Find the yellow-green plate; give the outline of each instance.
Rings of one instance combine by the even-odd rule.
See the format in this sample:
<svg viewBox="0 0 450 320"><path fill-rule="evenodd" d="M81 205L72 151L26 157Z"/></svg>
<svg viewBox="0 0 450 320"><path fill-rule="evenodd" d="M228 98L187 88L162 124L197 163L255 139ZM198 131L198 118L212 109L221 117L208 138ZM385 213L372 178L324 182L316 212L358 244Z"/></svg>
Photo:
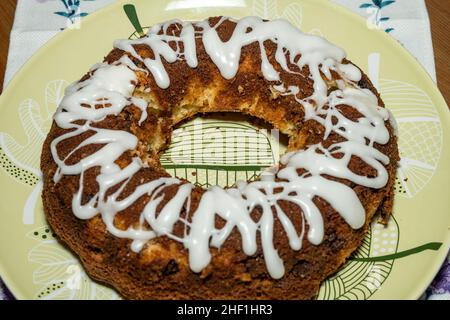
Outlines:
<svg viewBox="0 0 450 320"><path fill-rule="evenodd" d="M350 59L369 73L377 85L388 108L392 110L399 124L399 142L402 159L398 174L394 215L387 229L375 223L360 249L339 272L324 283L318 295L319 299L415 299L419 297L436 274L448 251L450 218L450 149L443 147L450 144L448 108L432 80L412 56L383 31L369 28L363 19L327 1L321 0L242 0L202 1L192 0L154 1L128 1L135 4L142 23L148 25L174 18L197 20L216 15L239 16L256 15L268 18L284 17L306 32L322 35L347 50ZM1 97L0 138L0 270L2 278L18 299L119 299L114 291L93 282L87 277L76 258L56 241L45 221L40 198L41 188L39 168L40 150L54 112L68 83L78 79L110 50L114 39L130 37L134 31L122 10L123 0L118 2L83 20L80 29L64 31L42 48L19 72ZM188 159L187 163L174 162L175 147L168 151L164 164L172 174L183 176L200 185L231 184L238 178L252 178L263 168L276 161L278 152L271 135L255 129L242 121L231 121L218 118L203 120L202 133L192 134L191 123L179 129L177 139L209 139L208 128L219 128L224 131L237 130L252 137L231 155L242 154L235 163L226 151L221 165L211 165L207 159ZM247 147L249 141L257 141L263 151L255 158Z"/></svg>

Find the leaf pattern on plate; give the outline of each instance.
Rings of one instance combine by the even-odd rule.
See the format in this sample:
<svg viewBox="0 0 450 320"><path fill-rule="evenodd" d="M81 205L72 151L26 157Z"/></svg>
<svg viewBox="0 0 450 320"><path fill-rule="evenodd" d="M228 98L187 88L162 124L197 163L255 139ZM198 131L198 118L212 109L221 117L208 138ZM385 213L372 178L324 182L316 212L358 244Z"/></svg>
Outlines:
<svg viewBox="0 0 450 320"><path fill-rule="evenodd" d="M399 136L398 141L401 159L396 182L396 190L398 194L410 198L416 195L431 179L436 169L440 159L443 145L443 134L440 119L435 107L429 96L421 89L411 84L394 80L380 79L380 91L387 108L391 110L397 120L399 132Z"/></svg>
<svg viewBox="0 0 450 320"><path fill-rule="evenodd" d="M82 300L87 299L91 300L100 299L105 299L110 300L119 298L115 291L94 282L87 276L77 258L69 251L54 239L48 240L42 239L40 235L45 234L50 230L48 226L42 226L27 234L28 237L36 238L40 242L31 249L28 255L28 260L32 263L37 265L32 275L33 283L42 285L35 295L35 299L52 300Z"/></svg>
<svg viewBox="0 0 450 320"><path fill-rule="evenodd" d="M350 259L341 270L324 282L321 287L317 298L322 300L362 300L369 299L382 285L389 275L393 266L394 260L378 261L355 261ZM387 227L386 227L374 221L371 226L370 231L366 236L361 246L352 256L354 258L361 258L376 257L397 252L399 237L399 230L397 222L392 215Z"/></svg>
<svg viewBox="0 0 450 320"><path fill-rule="evenodd" d="M277 1L275 0L253 0L253 12L255 15L265 19L273 19L278 17L277 12Z"/></svg>
<svg viewBox="0 0 450 320"><path fill-rule="evenodd" d="M66 80L53 80L46 84L44 99L44 104L42 105L32 99L26 99L19 105L18 112L21 125L26 138L23 142L6 133L0 133L0 168L16 181L34 188L33 189L24 205L23 214L23 220L24 224L33 224L37 204L40 198L40 194L42 186L42 182L40 182L40 157L42 145L51 126L53 120L52 116L64 96L64 90L68 83Z"/></svg>
<svg viewBox="0 0 450 320"><path fill-rule="evenodd" d="M0 147L10 162L14 163L18 167L23 170L23 174L32 174L36 177L40 176L39 166L40 168L40 155L43 142L50 128L52 121L52 116L63 96L64 89L67 85L66 80L56 80L48 83L45 90L45 104L42 106L33 99L27 99L22 102L18 109L20 121L26 137L24 142L18 140L6 133L0 133ZM5 168L5 164L2 163L2 167Z"/></svg>
<svg viewBox="0 0 450 320"><path fill-rule="evenodd" d="M223 187L232 185L238 180L253 180L259 175L261 171L279 161L279 156L284 150L279 151L283 146L278 147L276 135L272 135L272 132L256 128L243 121L232 119L226 122L226 118L206 119L198 118L175 129L172 135L172 142L169 148L161 157L161 164L171 175L186 179L198 186L207 187L218 185Z"/></svg>
<svg viewBox="0 0 450 320"><path fill-rule="evenodd" d="M286 6L286 7L283 12L282 17L287 20L291 23L298 28L301 28L302 24L303 13L301 5L298 3L294 2Z"/></svg>
<svg viewBox="0 0 450 320"><path fill-rule="evenodd" d="M288 4L283 8L280 8L276 0L253 0L252 12L254 16L258 16L265 19L273 19L282 18L287 20L297 28L302 29L303 15L303 8L301 4L297 2L292 2ZM316 35L323 36L321 29L315 28L306 32ZM280 14L281 10L283 12Z"/></svg>

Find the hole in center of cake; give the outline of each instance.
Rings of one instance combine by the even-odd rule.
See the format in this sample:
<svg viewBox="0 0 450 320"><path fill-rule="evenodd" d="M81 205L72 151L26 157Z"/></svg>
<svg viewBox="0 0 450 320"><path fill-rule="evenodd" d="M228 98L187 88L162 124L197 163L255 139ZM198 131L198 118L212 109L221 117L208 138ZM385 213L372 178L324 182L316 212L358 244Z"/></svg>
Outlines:
<svg viewBox="0 0 450 320"><path fill-rule="evenodd" d="M185 179L198 186L205 188L216 185L223 187L233 186L237 180L251 181L256 179L263 171L277 164L281 156L285 153L288 142L288 137L269 124L255 117L236 113L214 113L192 119L179 124L174 128L170 145L161 156L160 160L162 165L172 176Z"/></svg>

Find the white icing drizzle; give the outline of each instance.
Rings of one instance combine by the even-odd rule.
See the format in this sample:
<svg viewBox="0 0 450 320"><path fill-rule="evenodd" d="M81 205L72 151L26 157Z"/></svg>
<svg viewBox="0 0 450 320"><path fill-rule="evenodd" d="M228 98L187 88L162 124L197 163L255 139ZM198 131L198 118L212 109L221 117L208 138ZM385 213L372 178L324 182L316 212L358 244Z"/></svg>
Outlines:
<svg viewBox="0 0 450 320"><path fill-rule="evenodd" d="M63 175L80 175L80 186L72 201L72 211L79 219L89 219L100 214L109 232L116 236L133 240L131 248L138 253L148 240L161 236L167 236L182 243L189 252L189 265L194 272L199 272L208 265L211 259L210 246L220 248L236 227L241 236L243 252L248 255L255 255L257 248L256 233L260 233L263 253L268 272L273 278L280 279L286 271L273 243L274 212L281 223L293 250L301 250L306 223L309 227L307 238L313 245L320 245L324 236L324 223L320 212L313 199L319 197L327 201L353 229L361 228L365 222L365 211L356 193L344 184L324 178L323 174L345 179L369 188L383 188L388 180L388 174L384 166L389 164L389 158L373 147L374 143L386 144L390 137L385 121L391 119L389 112L378 106L378 99L372 92L358 87L357 82L363 77L356 66L344 62L345 52L322 38L303 33L284 20L265 21L255 17L248 17L238 21L232 36L227 42L220 41L216 28L228 18L223 18L212 28L207 20L195 24L176 20L152 27L146 37L136 40L117 40L114 46L125 51L144 64L148 71L137 67L127 55L112 64L99 64L92 69L90 78L70 86L54 117L55 122L59 127L70 130L54 140L51 145L51 151L58 168L54 178L56 184ZM289 63L301 68L308 65L314 85L314 94L307 99L298 99L299 88L294 86L286 88L282 82L272 86L282 94L292 96L304 107L307 120L315 120L325 127L325 139L333 132L347 139L326 148L318 144L284 155L281 162L285 167L263 173L259 181L237 183L237 187L225 189L215 186L204 193L195 212L188 212L191 219L181 217L182 210L189 210L193 186L176 178L161 178L138 185L134 191L124 199L117 200L133 176L146 165L137 157L126 167L121 169L115 162L125 151L136 149L138 138L126 131L95 128L95 124L110 115L117 115L127 106L133 104L142 110L140 125L146 118L147 102L132 96L138 79L135 72L150 72L160 88L169 88L170 80L161 58L170 63L184 59L192 69L198 66L196 38L201 38L206 51L225 79L232 79L238 71L242 47L258 41L261 53L261 70L266 80L280 82L280 76L268 59L263 43L268 39L277 45L275 59L285 71L290 72ZM113 224L117 213L129 207L145 194L151 198L140 213L139 224L122 231ZM92 167L101 167L97 179L99 192L86 203L82 204L84 172ZM83 141L62 160L59 156L56 146L64 140L92 131L91 136ZM302 230L297 231L292 222L281 208L280 201L292 202L302 209ZM358 175L348 168L351 157L356 156L376 170L377 176L371 177ZM102 144L102 148L74 164L65 164L72 154L90 144ZM166 203L158 214L156 210L164 196L164 189L170 186L178 186L176 194ZM338 89L328 94L328 87L322 76L332 79L331 70L336 72L344 79L337 81ZM353 107L363 116L356 121L348 119L339 106L344 104ZM142 58L133 46L138 44L150 46L154 54L154 59ZM183 238L172 234L174 224L184 222L185 230ZM182 28L180 35L166 34L169 26L176 23ZM256 208L260 208L262 215L258 221L254 221L249 214ZM225 226L219 230L215 226L216 214L225 220ZM121 183L117 191L106 196L109 189ZM299 176L296 169L304 169L306 173ZM176 42L176 51L170 47L169 42ZM287 51L290 55L290 62L286 57ZM151 230L143 227L146 222ZM344 156L334 157L338 153ZM73 123L81 120L82 124Z"/></svg>

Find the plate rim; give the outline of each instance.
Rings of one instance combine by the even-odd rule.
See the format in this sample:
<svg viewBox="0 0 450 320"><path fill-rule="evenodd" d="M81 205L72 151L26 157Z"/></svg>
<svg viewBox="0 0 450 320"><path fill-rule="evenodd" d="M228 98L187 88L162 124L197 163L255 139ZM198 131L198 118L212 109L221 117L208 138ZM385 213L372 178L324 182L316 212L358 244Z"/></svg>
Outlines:
<svg viewBox="0 0 450 320"><path fill-rule="evenodd" d="M449 126L450 122L450 111L446 101L437 85L421 63L404 47L394 38L385 32L378 30L377 31L384 41L407 56L408 62L415 66L416 70L430 88L430 92L437 103L435 106L443 126ZM0 97L0 112L2 111L4 103L12 92L14 87L18 86L20 79L24 77L28 71L41 56L51 47L57 44L78 30L67 29L58 33L36 51L17 71L4 89ZM416 300L420 298L436 276L447 256L450 249L450 229L443 240L442 245L436 255L432 264L428 270L427 274L420 279L421 285L416 285L412 291L406 296L399 299ZM297 2L305 2L314 3L315 6L327 6L335 10L340 14L348 17L361 23L367 22L363 17L341 5L327 0L291 0ZM0 258L0 276L3 282L16 299L21 300L31 300L18 287L13 279L9 276L8 271ZM100 15L105 15L110 11L115 10L127 3L145 3L145 0L120 0L107 5L91 14L83 19L83 23L91 23ZM447 112L443 110L445 105ZM444 159L441 157L440 162ZM450 134L446 135L450 138Z"/></svg>

